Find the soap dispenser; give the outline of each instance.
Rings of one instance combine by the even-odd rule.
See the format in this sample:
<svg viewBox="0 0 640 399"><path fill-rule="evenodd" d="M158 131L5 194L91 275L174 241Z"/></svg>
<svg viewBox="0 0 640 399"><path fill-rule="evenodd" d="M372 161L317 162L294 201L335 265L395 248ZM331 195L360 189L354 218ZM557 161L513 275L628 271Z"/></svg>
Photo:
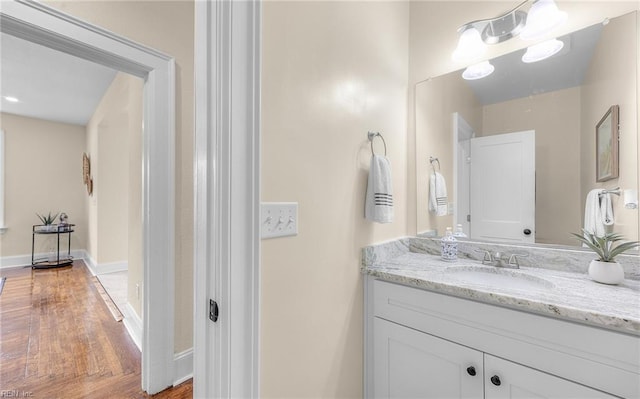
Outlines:
<svg viewBox="0 0 640 399"><path fill-rule="evenodd" d="M456 230L453 235L455 237L460 237L464 238L468 236L464 233L464 232L462 224L457 224L456 229Z"/></svg>
<svg viewBox="0 0 640 399"><path fill-rule="evenodd" d="M452 232L451 226L446 228L445 236L441 240L441 258L446 261L453 261L457 260L458 243Z"/></svg>

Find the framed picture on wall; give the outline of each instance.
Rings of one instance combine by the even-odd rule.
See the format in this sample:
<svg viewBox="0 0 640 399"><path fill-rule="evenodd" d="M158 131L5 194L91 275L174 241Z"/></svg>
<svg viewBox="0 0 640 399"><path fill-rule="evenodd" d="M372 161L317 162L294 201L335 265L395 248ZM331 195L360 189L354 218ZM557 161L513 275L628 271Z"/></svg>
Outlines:
<svg viewBox="0 0 640 399"><path fill-rule="evenodd" d="M596 182L602 182L617 178L619 177L619 148L618 144L619 112L619 105L613 105L607 111L596 127Z"/></svg>

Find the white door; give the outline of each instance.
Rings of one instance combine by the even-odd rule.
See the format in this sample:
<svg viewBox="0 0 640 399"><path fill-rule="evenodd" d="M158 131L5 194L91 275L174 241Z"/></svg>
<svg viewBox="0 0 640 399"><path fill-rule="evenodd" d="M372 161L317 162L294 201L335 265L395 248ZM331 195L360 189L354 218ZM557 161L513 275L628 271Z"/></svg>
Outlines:
<svg viewBox="0 0 640 399"><path fill-rule="evenodd" d="M399 399L404 398L483 398L483 353L478 351L375 317L374 322L374 397Z"/></svg>
<svg viewBox="0 0 640 399"><path fill-rule="evenodd" d="M535 243L535 131L530 131L520 132L475 138L471 138L471 193L470 197L471 220L470 231L470 238Z"/></svg>
<svg viewBox="0 0 640 399"><path fill-rule="evenodd" d="M606 399L615 397L610 395L558 377L535 370L527 367L485 354L485 399L516 399L573 398L588 399L594 398Z"/></svg>

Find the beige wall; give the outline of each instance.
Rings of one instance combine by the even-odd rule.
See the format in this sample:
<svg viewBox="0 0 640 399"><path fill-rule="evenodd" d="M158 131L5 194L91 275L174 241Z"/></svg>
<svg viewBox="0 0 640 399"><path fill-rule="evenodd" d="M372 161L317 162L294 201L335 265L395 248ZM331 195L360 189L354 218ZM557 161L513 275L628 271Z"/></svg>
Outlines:
<svg viewBox="0 0 640 399"><path fill-rule="evenodd" d="M128 300L136 312L141 315L141 300L136 293L136 284L142 284L143 273L142 266L142 109L143 79L123 73L118 73L101 100L87 126L87 152L91 157L94 188L93 194L87 201L89 226L88 249L89 255L100 266L111 263L127 262L128 267Z"/></svg>
<svg viewBox="0 0 640 399"><path fill-rule="evenodd" d="M582 140L581 144L582 162L582 198L586 198L587 193L592 189L601 187L612 188L617 187L638 189L638 140L637 97L638 83L636 79L638 65L628 60L637 58L637 43L630 41L620 42L619 37L637 37L637 13L632 13L615 19L604 27L601 38L595 50L594 57L586 76L582 92ZM595 172L595 127L608 109L615 104L620 105L619 178L602 183L596 183ZM638 209L632 210L624 208L622 198L613 196L615 221L614 231L622 233L625 237L638 239Z"/></svg>
<svg viewBox="0 0 640 399"><path fill-rule="evenodd" d="M83 184L82 173L82 155L85 150L85 131L83 126L54 122L3 113L0 116L0 128L5 130L5 224L9 229L0 236L0 257L24 255L31 255L31 239L32 225L41 223L35 213L45 214L63 212L68 214L70 223L76 224L71 243L72 249L85 249L86 224L84 199L87 195ZM48 247L43 239L36 242L36 252L46 252Z"/></svg>
<svg viewBox="0 0 640 399"><path fill-rule="evenodd" d="M576 87L490 105L483 107L483 136L530 130L535 130L536 199L535 214L536 243L578 245L569 233L580 231L582 224L582 207L578 205L583 203L580 188L580 180L576 178L580 173L580 87Z"/></svg>
<svg viewBox="0 0 640 399"><path fill-rule="evenodd" d="M87 153L91 161L91 173L93 180L93 193L87 200L89 227L88 246L87 251L89 256L98 264L118 262L126 262L128 249L126 225L128 220L128 163L121 160L128 159L128 137L127 89L123 74L119 74L111 83L86 126L87 142Z"/></svg>
<svg viewBox="0 0 640 399"><path fill-rule="evenodd" d="M432 156L438 158L440 165L440 172L446 180L448 201L454 202L453 128L453 113L458 112L468 122L475 132L482 132L482 107L470 88L461 77L459 73L455 72L416 85L416 131L420 133L416 135L417 192L417 228L419 233L435 229L438 235L444 234L446 227L453 227L453 215L437 216L433 213L428 211L429 177L432 173L432 168L428 158Z"/></svg>
<svg viewBox="0 0 640 399"><path fill-rule="evenodd" d="M192 347L193 322L193 133L194 93L193 89L194 39L194 4L192 0L176 1L131 1L97 0L95 1L44 1L49 5L74 16L161 51L174 57L176 62L176 209L175 288L176 292L175 305L175 351L180 352Z"/></svg>
<svg viewBox="0 0 640 399"><path fill-rule="evenodd" d="M262 201L295 201L299 203L299 234L293 237L262 240L261 265L261 396L268 398L331 398L362 397L363 365L363 301L362 276L359 269L361 248L369 244L406 235L406 119L409 4L404 2L268 2L263 4L262 123ZM383 132L392 166L395 219L391 224L375 224L364 220L364 200L371 153L367 136L368 129Z"/></svg>
<svg viewBox="0 0 640 399"><path fill-rule="evenodd" d="M451 60L451 55L457 44L457 28L467 22L479 19L493 17L509 10L515 4L507 1L411 1L409 83L413 89L414 84L430 77L436 77L465 67L464 63L456 63ZM621 1L593 1L557 0L560 9L569 13L569 18L566 24L553 33L558 36L600 22L606 17L615 17L637 9L639 5L637 0ZM407 142L408 178L412 183L408 192L409 226L408 235L415 234L417 230L416 201L416 183L415 119L413 95L410 95ZM527 46L531 43L517 39L490 46L485 59L493 58Z"/></svg>

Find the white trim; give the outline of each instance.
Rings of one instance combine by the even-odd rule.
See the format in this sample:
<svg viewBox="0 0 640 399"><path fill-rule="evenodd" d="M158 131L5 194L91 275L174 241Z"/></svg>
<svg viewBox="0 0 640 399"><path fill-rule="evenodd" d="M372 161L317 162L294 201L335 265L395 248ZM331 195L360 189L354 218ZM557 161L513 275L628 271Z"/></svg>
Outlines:
<svg viewBox="0 0 640 399"><path fill-rule="evenodd" d="M259 260L260 249L259 208L260 147L259 134L260 110L260 32L261 6L259 1L232 2L217 0L210 2L196 2L195 71L196 112L195 153L195 217L194 222L195 254L194 285L195 289L194 324L194 397L234 397L253 398L259 396ZM220 305L220 317L215 324L207 319L209 298L215 299Z"/></svg>
<svg viewBox="0 0 640 399"><path fill-rule="evenodd" d="M0 234L2 234L6 231L5 220L5 209L4 204L5 198L4 193L5 193L4 189L5 181L4 183L5 168L4 164L5 158L5 131L0 128Z"/></svg>
<svg viewBox="0 0 640 399"><path fill-rule="evenodd" d="M128 271L128 262L126 261L115 262L105 263L100 264L95 262L95 261L87 252L84 260L87 267L94 276L117 272L124 271Z"/></svg>
<svg viewBox="0 0 640 399"><path fill-rule="evenodd" d="M142 338L143 322L136 312L132 307L128 301L123 309L121 309L122 313L124 317L122 321L130 337L131 337L138 349L142 351Z"/></svg>
<svg viewBox="0 0 640 399"><path fill-rule="evenodd" d="M0 270L5 269L19 267L31 267L31 254L20 255L8 256L0 257ZM86 251L82 250L71 250L71 256L75 259L80 259L85 260ZM37 258L42 257L46 257L48 253L36 253L35 256Z"/></svg>
<svg viewBox="0 0 640 399"><path fill-rule="evenodd" d="M89 251L85 251L83 259L85 263L85 264L93 276L96 276L100 274L98 271L98 265L96 261L95 261L88 252Z"/></svg>
<svg viewBox="0 0 640 399"><path fill-rule="evenodd" d="M189 349L174 355L174 386L178 385L192 378L193 376L193 348Z"/></svg>
<svg viewBox="0 0 640 399"><path fill-rule="evenodd" d="M173 384L174 312L175 187L175 61L171 57L92 25L37 2L24 0L0 1L0 31L122 71L144 78L143 185L143 259L144 269L142 361L142 389L152 395Z"/></svg>

